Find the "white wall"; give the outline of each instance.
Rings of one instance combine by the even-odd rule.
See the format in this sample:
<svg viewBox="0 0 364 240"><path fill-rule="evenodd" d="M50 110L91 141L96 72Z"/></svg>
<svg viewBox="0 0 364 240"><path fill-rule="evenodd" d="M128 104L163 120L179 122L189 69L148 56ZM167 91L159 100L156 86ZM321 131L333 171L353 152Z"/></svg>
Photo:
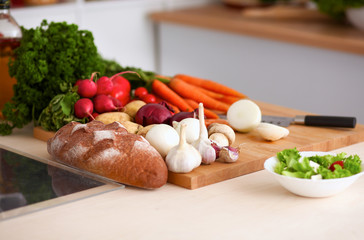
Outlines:
<svg viewBox="0 0 364 240"><path fill-rule="evenodd" d="M90 30L93 34L95 39L95 43L100 53L106 58L115 60L121 64L127 66L133 66L142 68L146 70L156 71L155 61L155 57L154 27L147 14L156 11L162 11L205 4L215 0L124 0L96 1L86 2L82 0L76 0L76 2L45 6L29 7L12 9L11 13L19 24L27 28L33 28L39 26L43 19L50 21L65 21L69 23L76 23L82 29Z"/></svg>
<svg viewBox="0 0 364 240"><path fill-rule="evenodd" d="M281 42L203 29L171 24L160 24L160 59L158 71L163 74L172 75L178 73L186 73L226 84L246 94L253 99L259 100L306 111L318 114L356 116L360 123L364 124L364 56Z"/></svg>

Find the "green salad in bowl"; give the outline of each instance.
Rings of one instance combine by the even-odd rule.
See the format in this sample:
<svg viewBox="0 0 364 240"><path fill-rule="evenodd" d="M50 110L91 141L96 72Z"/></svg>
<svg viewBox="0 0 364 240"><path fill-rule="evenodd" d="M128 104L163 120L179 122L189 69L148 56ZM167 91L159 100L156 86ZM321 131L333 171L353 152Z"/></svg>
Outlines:
<svg viewBox="0 0 364 240"><path fill-rule="evenodd" d="M274 167L274 171L279 174L286 176L301 178L316 179L327 179L347 177L354 175L361 172L361 165L362 161L358 155L353 155L347 156L347 154L343 152L336 155L331 154L319 155L305 156L301 156L300 152L295 148L293 149L287 149L277 153L277 157L279 161Z"/></svg>
<svg viewBox="0 0 364 240"><path fill-rule="evenodd" d="M347 188L359 178L364 173L361 158L357 155L348 155L345 153L339 153L307 151L300 152L295 148L291 149L286 149L278 153L274 156L266 160L263 167L276 178L281 185L289 191L297 195L308 197L325 197L332 196L341 192Z"/></svg>

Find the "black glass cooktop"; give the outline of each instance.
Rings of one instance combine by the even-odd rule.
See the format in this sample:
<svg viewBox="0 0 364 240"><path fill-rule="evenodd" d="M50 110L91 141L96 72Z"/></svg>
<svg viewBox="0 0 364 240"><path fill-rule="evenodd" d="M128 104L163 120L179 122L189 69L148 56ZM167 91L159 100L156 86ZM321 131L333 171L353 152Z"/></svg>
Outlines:
<svg viewBox="0 0 364 240"><path fill-rule="evenodd" d="M42 209L42 207L28 207L28 211L15 211L17 214L10 214L8 213L25 206L34 205L38 203L94 188L105 185L105 182L100 181L54 166L44 163L4 149L0 148L0 221L7 218L16 216L36 210ZM98 191L94 191L89 194L82 194L81 198L101 193ZM122 184L115 184L115 188L110 189L118 189L124 187ZM43 204L48 207L53 204ZM79 199L76 197L71 200L72 201ZM66 200L61 203L68 202ZM101 190L102 193L106 190Z"/></svg>

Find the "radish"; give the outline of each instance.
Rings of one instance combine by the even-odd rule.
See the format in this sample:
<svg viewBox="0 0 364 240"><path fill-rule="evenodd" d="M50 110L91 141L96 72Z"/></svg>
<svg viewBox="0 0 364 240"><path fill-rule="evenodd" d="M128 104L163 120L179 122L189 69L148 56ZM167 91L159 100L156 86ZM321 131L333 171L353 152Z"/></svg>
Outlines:
<svg viewBox="0 0 364 240"><path fill-rule="evenodd" d="M96 118L99 114L100 113L95 112L94 111L90 117L89 121L95 120Z"/></svg>
<svg viewBox="0 0 364 240"><path fill-rule="evenodd" d="M130 93L124 89L123 90L123 86L118 85L114 85L114 87L110 95L111 96L119 100L123 106L127 104L130 100Z"/></svg>
<svg viewBox="0 0 364 240"><path fill-rule="evenodd" d="M128 93L130 92L131 88L130 82L125 78L121 76L115 76L111 78L113 83L114 87L116 86L120 86L118 87L120 88L124 91Z"/></svg>
<svg viewBox="0 0 364 240"><path fill-rule="evenodd" d="M118 110L118 109L117 105L116 107L111 97L110 97L106 95L102 94L100 95L96 95L96 96L93 100L95 106L95 110L99 113L110 112Z"/></svg>
<svg viewBox="0 0 364 240"><path fill-rule="evenodd" d="M123 71L125 72L121 72L114 75L110 78L114 85L117 85L122 86L123 89L129 93L131 89L130 82L125 78L119 75L122 75L128 73L132 73L136 74L141 78L139 74L137 72L131 71Z"/></svg>
<svg viewBox="0 0 364 240"><path fill-rule="evenodd" d="M88 98L81 98L76 102L74 106L75 114L76 117L81 118L89 117L93 118L92 114L94 106L92 101Z"/></svg>
<svg viewBox="0 0 364 240"><path fill-rule="evenodd" d="M110 96L109 95L109 99L110 97L113 103L117 109L120 109L124 106L120 100L114 97Z"/></svg>
<svg viewBox="0 0 364 240"><path fill-rule="evenodd" d="M230 106L227 112L227 120L231 127L235 130L241 132L248 132L252 130L258 126L261 121L261 111L258 105L253 102L253 101L247 99L243 99L238 101L237 101Z"/></svg>
<svg viewBox="0 0 364 240"><path fill-rule="evenodd" d="M107 95L111 93L113 89L113 83L108 77L104 76L100 78L99 78L96 83L97 87L97 95L101 95L102 94Z"/></svg>
<svg viewBox="0 0 364 240"><path fill-rule="evenodd" d="M96 73L93 73L90 79L76 80L78 81L74 84L79 87L78 88L77 92L81 97L86 98L90 98L94 97L97 91L97 87L95 81L94 83L93 78Z"/></svg>

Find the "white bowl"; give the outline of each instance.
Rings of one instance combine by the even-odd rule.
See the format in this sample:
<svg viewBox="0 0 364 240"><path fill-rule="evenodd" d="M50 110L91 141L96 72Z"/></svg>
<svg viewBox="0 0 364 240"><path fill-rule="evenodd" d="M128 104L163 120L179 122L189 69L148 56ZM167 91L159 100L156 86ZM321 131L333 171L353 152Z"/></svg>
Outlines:
<svg viewBox="0 0 364 240"><path fill-rule="evenodd" d="M355 26L357 28L364 31L364 7L359 7L361 8L350 8L346 10L346 14L347 18L351 24Z"/></svg>
<svg viewBox="0 0 364 240"><path fill-rule="evenodd" d="M274 156L266 160L264 164L264 168L276 178L281 185L289 191L295 194L300 196L317 198L318 197L327 197L335 195L345 190L359 178L364 172L364 165L362 165L362 172L349 177L340 178L334 179L322 179L318 180L306 179L284 176L274 172L274 167L279 161L276 156ZM325 152L316 152L308 151L306 152L300 152L300 156L328 155L326 154L336 155L335 153Z"/></svg>

